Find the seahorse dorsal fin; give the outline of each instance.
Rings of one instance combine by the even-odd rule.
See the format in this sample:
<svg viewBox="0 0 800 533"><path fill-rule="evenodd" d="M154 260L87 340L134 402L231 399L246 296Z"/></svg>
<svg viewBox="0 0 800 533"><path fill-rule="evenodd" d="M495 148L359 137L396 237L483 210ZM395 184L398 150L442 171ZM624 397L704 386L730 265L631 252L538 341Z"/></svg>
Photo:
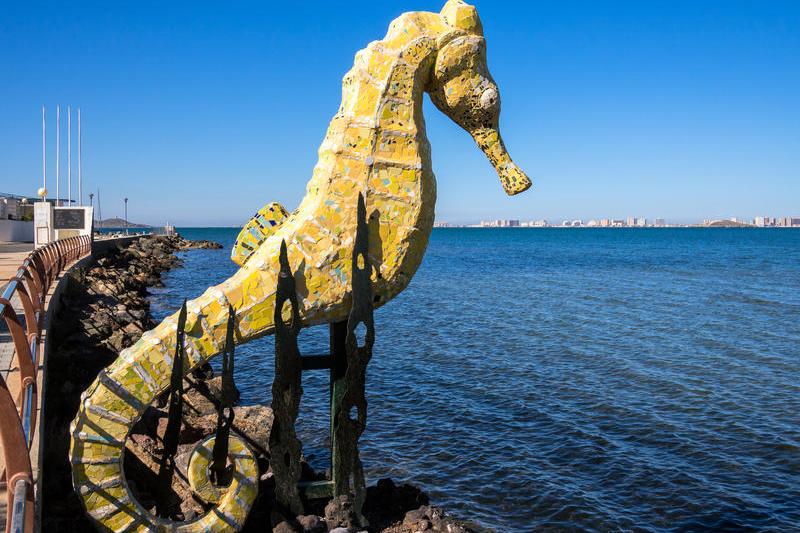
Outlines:
<svg viewBox="0 0 800 533"><path fill-rule="evenodd" d="M289 214L287 211L280 203L272 202L263 207L244 225L235 242L231 254L231 260L240 266L243 266L256 249L265 241L286 218Z"/></svg>

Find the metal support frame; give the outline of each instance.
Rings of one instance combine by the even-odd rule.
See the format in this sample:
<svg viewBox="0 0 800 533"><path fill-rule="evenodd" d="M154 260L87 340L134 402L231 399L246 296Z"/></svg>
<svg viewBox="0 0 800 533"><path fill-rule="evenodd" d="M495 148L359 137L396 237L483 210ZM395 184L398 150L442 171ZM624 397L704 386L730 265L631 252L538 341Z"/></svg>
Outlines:
<svg viewBox="0 0 800 533"><path fill-rule="evenodd" d="M341 399L335 394L333 400L334 431L333 438L335 455L332 455L332 473L335 495L352 495L354 509L362 525L366 525L366 521L361 512L366 496L366 486L358 449L358 441L366 426L367 404L365 394L366 370L371 357L375 337L371 275L373 270L368 258L368 230L364 197L359 194L355 243L352 260L352 308L347 322L346 349L346 367L343 378L334 382L335 386L341 381ZM362 325L366 328L363 344L359 343L356 329ZM355 419L352 415L354 409L356 413Z"/></svg>
<svg viewBox="0 0 800 533"><path fill-rule="evenodd" d="M300 353L297 344L297 339L300 329L300 317L294 276L289 265L285 240L281 242L279 258L280 269L278 279L274 313L275 335L275 375L272 387L273 424L270 433L270 446L271 464L275 479L276 500L279 507L295 515L303 514L303 506L298 487L301 471L301 443L296 434L295 428L302 392L301 382L302 366ZM290 315L287 324L284 308L287 301L290 305Z"/></svg>
<svg viewBox="0 0 800 533"><path fill-rule="evenodd" d="M303 356L301 359L303 371L328 369L330 373L329 403L330 407L331 470L331 480L301 482L299 486L302 496L307 500L329 498L335 495L334 489L337 478L337 472L333 467L339 454L339 448L337 444L335 428L336 406L340 405L344 389L344 381L347 365L346 343L347 329L347 321L329 323L330 354Z"/></svg>
<svg viewBox="0 0 800 533"><path fill-rule="evenodd" d="M330 323L330 354L300 357L296 347L296 327L290 340L291 354L282 354L280 348L286 346L279 313L286 298L294 298L294 280L286 262L285 268L292 285L279 278L276 308L276 382L287 377L280 374L278 361L292 355L300 368L292 367L291 378L297 381L298 393L296 397L298 405L302 391L299 387L301 371L309 370L330 369L331 480L304 482L299 485L300 494L307 499L328 498L345 494L352 497L354 508L363 526L367 523L361 513L366 494L364 475L358 451L358 441L366 426L367 406L365 395L366 367L371 357L375 334L373 321L372 268L368 259L368 232L365 201L359 194L355 243L352 258L352 307L347 321ZM359 345L356 331L361 324L366 328L363 344ZM281 278L284 278L285 244L281 249ZM291 294L281 299L281 284L292 290ZM273 455L273 467L282 462L281 457ZM276 471L276 485L281 482ZM273 385L273 405L276 391ZM356 418L350 416L355 409ZM274 411L277 423L279 414ZM286 432L282 426L278 430Z"/></svg>

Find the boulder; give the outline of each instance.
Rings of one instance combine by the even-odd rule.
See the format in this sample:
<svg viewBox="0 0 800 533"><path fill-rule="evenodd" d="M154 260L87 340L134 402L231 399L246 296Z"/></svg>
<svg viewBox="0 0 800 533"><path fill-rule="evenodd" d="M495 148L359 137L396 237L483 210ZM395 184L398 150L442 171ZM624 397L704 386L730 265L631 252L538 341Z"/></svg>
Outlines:
<svg viewBox="0 0 800 533"><path fill-rule="evenodd" d="M297 517L297 521L300 525L302 527L303 533L327 533L328 529L326 522L321 517L314 515L302 515Z"/></svg>
<svg viewBox="0 0 800 533"><path fill-rule="evenodd" d="M288 521L281 521L272 529L273 533L302 533L303 530L296 525L294 525Z"/></svg>
<svg viewBox="0 0 800 533"><path fill-rule="evenodd" d="M355 512L352 500L346 495L342 495L334 498L327 504L324 511L325 515L325 521L329 527L353 528L358 526L358 518Z"/></svg>

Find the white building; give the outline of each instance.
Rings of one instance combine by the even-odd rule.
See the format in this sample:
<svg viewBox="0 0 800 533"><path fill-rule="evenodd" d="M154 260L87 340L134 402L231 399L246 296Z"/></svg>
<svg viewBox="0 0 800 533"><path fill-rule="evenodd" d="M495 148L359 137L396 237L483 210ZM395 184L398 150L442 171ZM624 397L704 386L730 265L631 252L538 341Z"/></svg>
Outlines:
<svg viewBox="0 0 800 533"><path fill-rule="evenodd" d="M520 222L516 219L507 219L505 220L501 219L496 220L484 221L480 221L480 227L520 227Z"/></svg>

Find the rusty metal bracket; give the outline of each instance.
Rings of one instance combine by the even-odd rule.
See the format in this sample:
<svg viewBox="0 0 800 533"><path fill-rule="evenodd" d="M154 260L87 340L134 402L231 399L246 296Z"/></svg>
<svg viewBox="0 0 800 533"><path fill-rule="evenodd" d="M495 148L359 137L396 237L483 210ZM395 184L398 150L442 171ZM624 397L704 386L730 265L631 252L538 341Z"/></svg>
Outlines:
<svg viewBox="0 0 800 533"><path fill-rule="evenodd" d="M280 270L278 277L274 314L275 334L275 375L272 387L272 406L274 419L270 435L271 466L274 474L276 499L279 507L295 515L303 514L303 507L298 486L301 472L301 444L295 432L295 423L298 415L302 389L301 384L302 364L297 342L297 337L300 330L300 317L294 276L289 265L286 244L282 240L279 257ZM287 325L284 308L288 301L290 305L290 317Z"/></svg>
<svg viewBox="0 0 800 533"><path fill-rule="evenodd" d="M160 462L157 483L157 493L159 497L157 501L157 514L161 517L169 517L172 508L170 495L173 475L175 470L175 456L177 449L182 419L183 397L184 341L187 310L185 299L179 313L177 328L176 345L171 377L168 420L163 439L163 450Z"/></svg>

